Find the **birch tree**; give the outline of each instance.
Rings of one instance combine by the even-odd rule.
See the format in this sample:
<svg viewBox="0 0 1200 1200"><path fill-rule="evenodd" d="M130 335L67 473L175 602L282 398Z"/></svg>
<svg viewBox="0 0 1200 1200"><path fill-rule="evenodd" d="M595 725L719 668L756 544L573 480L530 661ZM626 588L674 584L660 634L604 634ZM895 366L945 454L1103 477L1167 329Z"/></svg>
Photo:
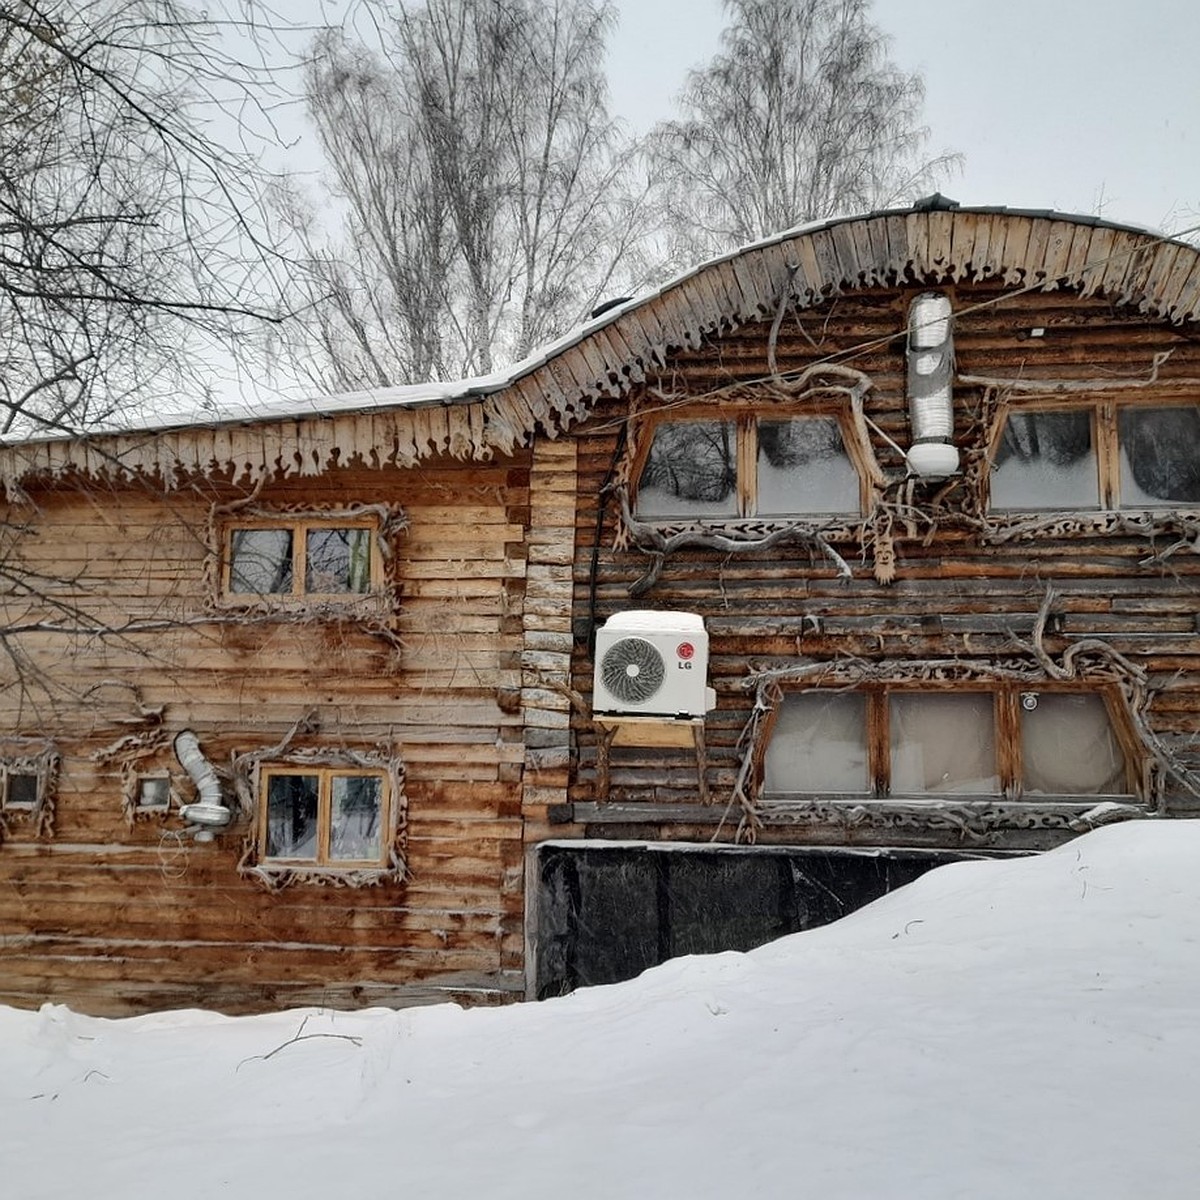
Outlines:
<svg viewBox="0 0 1200 1200"><path fill-rule="evenodd" d="M610 4L581 0L425 0L378 12L379 45L370 49L336 32L318 39L305 86L309 111L330 169L324 187L343 218L337 236L324 234L320 208L291 192L284 207L307 261L305 341L292 349L294 364L322 387L353 388L487 373L574 324L627 276L641 230L641 200L631 192L633 153L608 115L601 55L614 12Z"/></svg>
<svg viewBox="0 0 1200 1200"><path fill-rule="evenodd" d="M657 125L650 140L651 172L666 207L674 257L691 261L809 221L909 200L930 187L953 160L948 156L927 160L921 156L929 133L920 123L924 87L919 75L904 72L889 59L887 37L869 21L869 0L724 0L730 21L722 36L722 51L709 64L690 73L680 100L682 117Z"/></svg>
<svg viewBox="0 0 1200 1200"><path fill-rule="evenodd" d="M268 73L238 61L226 48L222 25L170 0L11 0L0 8L0 407L0 436L78 430L116 419L132 405L168 397L175 408L202 398L206 375L204 355L234 350L260 320L275 317L269 298L276 259L260 237L256 165L209 130L213 108L260 103ZM226 117L225 133L237 133L238 122ZM248 30L248 19L238 19L238 33Z"/></svg>

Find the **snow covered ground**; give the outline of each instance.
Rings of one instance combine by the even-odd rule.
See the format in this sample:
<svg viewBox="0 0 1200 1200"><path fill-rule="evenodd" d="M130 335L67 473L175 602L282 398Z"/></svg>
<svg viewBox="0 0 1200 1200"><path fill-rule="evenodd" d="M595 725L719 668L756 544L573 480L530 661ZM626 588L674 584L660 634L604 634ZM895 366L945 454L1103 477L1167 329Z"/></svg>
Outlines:
<svg viewBox="0 0 1200 1200"><path fill-rule="evenodd" d="M350 1014L310 1011L238 1019L191 1011L120 1021L85 1018L55 1006L34 1014L0 1008L0 1194L7 1200L46 1198L341 1198L352 1197L690 1200L998 1197L1183 1200L1200 1194L1200 822L1144 822L1103 829L1038 859L949 865L832 926L782 940L752 953L676 960L633 981L539 1004L463 1011L453 1006Z"/></svg>

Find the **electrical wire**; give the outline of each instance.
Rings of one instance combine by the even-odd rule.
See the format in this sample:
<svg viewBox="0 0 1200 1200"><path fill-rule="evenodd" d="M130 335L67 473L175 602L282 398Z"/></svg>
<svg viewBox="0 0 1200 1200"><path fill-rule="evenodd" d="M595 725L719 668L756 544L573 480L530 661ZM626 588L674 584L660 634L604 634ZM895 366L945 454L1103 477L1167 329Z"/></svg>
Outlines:
<svg viewBox="0 0 1200 1200"><path fill-rule="evenodd" d="M838 365L851 362L887 345L909 331L905 325L891 333L880 335L805 363L803 369L808 370L825 365ZM1190 235L1200 233L1200 224L1195 224L1181 230L1166 234L1151 234L1149 242L1115 251L1109 255L1088 261L1081 270L1093 271L1123 257L1130 257L1149 248L1180 241ZM770 374L736 381L697 396L673 398L657 408L644 409L644 413L659 412L705 399L718 397L727 392L775 381L779 375ZM954 320L1000 305L1020 296L1044 290L1047 281L1039 280L967 306L952 313ZM599 432L622 424L627 418L622 417L616 421L592 427ZM789 267L789 284L795 268Z"/></svg>

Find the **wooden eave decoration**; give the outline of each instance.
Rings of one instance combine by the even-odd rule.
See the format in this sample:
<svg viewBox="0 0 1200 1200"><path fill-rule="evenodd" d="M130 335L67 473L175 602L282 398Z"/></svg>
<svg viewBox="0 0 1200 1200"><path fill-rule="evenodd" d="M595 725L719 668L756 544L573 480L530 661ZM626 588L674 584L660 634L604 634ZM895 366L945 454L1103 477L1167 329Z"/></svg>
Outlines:
<svg viewBox="0 0 1200 1200"><path fill-rule="evenodd" d="M362 407L285 418L21 443L0 447L0 478L14 497L28 477L56 478L73 473L103 479L154 478L170 489L181 474L254 480L276 474L309 476L359 461L374 468L403 467L440 455L475 461L512 453L540 433L553 438L584 420L601 397L623 395L679 347L696 345L748 322L773 316L787 292L801 309L833 295L865 287L951 283L999 277L1007 286L1076 290L1084 297L1099 295L1175 324L1200 319L1200 249L1158 235L1085 217L953 207L937 196L910 210L880 212L795 230L701 266L643 300L621 306L514 369L508 380L467 382L452 397L411 403L366 396Z"/></svg>

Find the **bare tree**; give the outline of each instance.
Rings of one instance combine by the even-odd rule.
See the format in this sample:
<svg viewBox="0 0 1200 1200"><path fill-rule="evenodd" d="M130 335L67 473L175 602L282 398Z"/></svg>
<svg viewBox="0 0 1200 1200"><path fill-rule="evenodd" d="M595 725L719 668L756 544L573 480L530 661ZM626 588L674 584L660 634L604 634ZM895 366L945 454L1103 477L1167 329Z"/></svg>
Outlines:
<svg viewBox="0 0 1200 1200"><path fill-rule="evenodd" d="M0 434L76 430L114 419L133 404L170 395L175 408L203 399L205 354L226 354L275 311L251 298L271 295L276 258L261 237L257 214L260 173L253 154L229 146L247 126L235 116L212 125L214 108L227 113L262 103L268 69L239 59L227 38L252 36L256 17L249 1L222 21L210 20L171 0L8 0L0 15Z"/></svg>
<svg viewBox="0 0 1200 1200"><path fill-rule="evenodd" d="M283 209L308 259L306 342L292 349L296 367L324 386L348 388L490 372L498 361L510 361L579 320L629 267L641 226L640 197L630 194L632 152L607 114L601 59L613 8L590 0L427 0L376 13L379 47L372 51L334 32L318 39L305 85L310 113L331 171L327 186L345 218L336 242L323 232L322 214L291 192Z"/></svg>
<svg viewBox="0 0 1200 1200"><path fill-rule="evenodd" d="M884 206L930 186L953 158L921 159L928 132L919 122L924 87L919 76L901 71L887 58L887 37L868 20L869 0L724 0L731 20L722 37L723 51L706 66L692 72L681 98L683 118L659 124L649 140L651 173L663 196L673 241L672 258L694 261L699 254L719 253L766 235L840 212Z"/></svg>

